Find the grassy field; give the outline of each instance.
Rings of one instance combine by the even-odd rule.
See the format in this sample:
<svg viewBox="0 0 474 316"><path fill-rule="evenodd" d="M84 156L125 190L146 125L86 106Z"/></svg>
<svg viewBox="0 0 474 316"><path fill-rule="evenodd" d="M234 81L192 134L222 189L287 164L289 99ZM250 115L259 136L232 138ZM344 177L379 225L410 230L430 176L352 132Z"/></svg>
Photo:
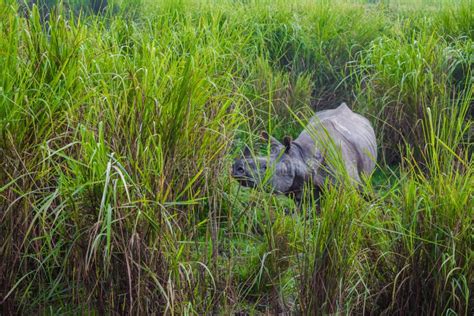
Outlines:
<svg viewBox="0 0 474 316"><path fill-rule="evenodd" d="M288 312L304 314L470 315L474 313L473 167L474 1L254 1L250 0L120 1L102 16L80 14L75 0L45 16L35 8L26 13L13 0L0 0L0 314L32 313L49 314L251 314ZM296 136L313 111L337 106L343 101L373 122L379 142L379 164L363 195L353 189L327 188L319 201L307 202L299 209L291 199L241 187L230 177L229 166L245 145L258 146L258 135L263 129L281 139L285 134Z"/></svg>

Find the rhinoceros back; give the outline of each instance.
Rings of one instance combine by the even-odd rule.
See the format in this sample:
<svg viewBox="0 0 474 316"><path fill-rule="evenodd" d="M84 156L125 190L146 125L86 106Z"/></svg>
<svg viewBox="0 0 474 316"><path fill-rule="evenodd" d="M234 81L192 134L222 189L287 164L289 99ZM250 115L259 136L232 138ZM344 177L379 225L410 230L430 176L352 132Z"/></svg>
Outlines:
<svg viewBox="0 0 474 316"><path fill-rule="evenodd" d="M371 124L366 118L350 110L344 102L338 108L334 109L317 112L310 122L310 129L318 131L324 130L339 146L343 147L343 155L347 166L355 168L354 172L361 174L370 174L374 169L377 157L377 153L375 133Z"/></svg>

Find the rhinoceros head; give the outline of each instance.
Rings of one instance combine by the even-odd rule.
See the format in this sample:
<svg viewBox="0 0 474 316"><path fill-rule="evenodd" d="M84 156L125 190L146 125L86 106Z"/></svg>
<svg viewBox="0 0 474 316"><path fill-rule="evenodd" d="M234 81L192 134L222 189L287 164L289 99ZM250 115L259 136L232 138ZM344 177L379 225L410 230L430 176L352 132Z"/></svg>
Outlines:
<svg viewBox="0 0 474 316"><path fill-rule="evenodd" d="M289 193L298 185L303 186L303 179L299 176L306 173L305 166L302 160L301 154L296 146L292 146L292 141L290 137L284 137L283 144L263 131L261 135L263 139L270 142L270 154L266 156L255 157L251 156L248 148L244 153L244 157L235 159L232 168L232 176L238 180L242 186L255 187L265 183L265 187L277 193Z"/></svg>

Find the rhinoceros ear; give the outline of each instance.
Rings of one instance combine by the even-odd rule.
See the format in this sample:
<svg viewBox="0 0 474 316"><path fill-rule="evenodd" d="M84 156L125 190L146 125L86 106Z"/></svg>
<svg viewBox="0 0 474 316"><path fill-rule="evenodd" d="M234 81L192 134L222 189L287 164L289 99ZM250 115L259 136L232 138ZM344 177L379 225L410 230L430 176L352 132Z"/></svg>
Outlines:
<svg viewBox="0 0 474 316"><path fill-rule="evenodd" d="M243 151L243 155L244 157L248 157L251 156L251 152L249 147L246 145L245 144Z"/></svg>
<svg viewBox="0 0 474 316"><path fill-rule="evenodd" d="M268 134L267 132L263 131L262 131L260 135L261 138L265 141L271 140L270 141L271 145L274 146L282 146L282 145L278 140L273 137L269 135Z"/></svg>
<svg viewBox="0 0 474 316"><path fill-rule="evenodd" d="M285 136L283 140L283 143L285 147L285 152L287 152L288 153L291 147L292 139L292 137L290 136Z"/></svg>

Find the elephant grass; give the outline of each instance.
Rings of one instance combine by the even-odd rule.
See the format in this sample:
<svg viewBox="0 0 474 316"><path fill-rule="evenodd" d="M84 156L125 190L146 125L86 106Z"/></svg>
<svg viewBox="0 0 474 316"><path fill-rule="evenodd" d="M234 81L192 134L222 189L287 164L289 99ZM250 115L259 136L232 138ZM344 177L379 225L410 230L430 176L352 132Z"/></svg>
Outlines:
<svg viewBox="0 0 474 316"><path fill-rule="evenodd" d="M472 1L425 1L412 4L406 1L217 1L144 1L134 14L117 11L98 16L73 13L65 6L52 11L46 24L35 7L26 15L18 13L16 2L0 2L0 289L2 313L80 314L84 313L181 314L277 313L289 310L305 314L404 313L472 315L474 274L472 234L474 174L472 156L473 59L474 55ZM374 122L380 146L377 172L367 182L363 193L350 187L326 186L319 200L308 192L301 207L289 199L258 190L241 189L229 176L230 164L246 143L257 146L261 129L280 137L286 134L298 135L313 110L337 106L342 100Z"/></svg>

